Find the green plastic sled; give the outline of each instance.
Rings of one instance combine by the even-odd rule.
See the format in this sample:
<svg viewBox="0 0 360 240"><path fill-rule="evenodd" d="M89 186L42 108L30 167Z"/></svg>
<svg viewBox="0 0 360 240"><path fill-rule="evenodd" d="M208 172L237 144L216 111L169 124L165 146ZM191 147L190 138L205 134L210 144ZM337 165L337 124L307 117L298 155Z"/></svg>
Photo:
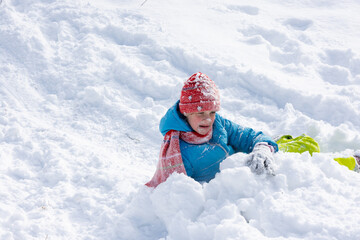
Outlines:
<svg viewBox="0 0 360 240"><path fill-rule="evenodd" d="M354 170L356 165L355 160L355 158L353 157L348 157L346 158L334 158L334 160L338 162L341 165L343 165L349 168L349 170Z"/></svg>
<svg viewBox="0 0 360 240"><path fill-rule="evenodd" d="M301 153L308 151L311 155L315 152L320 152L320 148L317 142L312 138L304 134L303 134L299 136L295 138L294 138L290 135L286 135L282 136L276 140L277 143L280 151L286 152L290 152Z"/></svg>

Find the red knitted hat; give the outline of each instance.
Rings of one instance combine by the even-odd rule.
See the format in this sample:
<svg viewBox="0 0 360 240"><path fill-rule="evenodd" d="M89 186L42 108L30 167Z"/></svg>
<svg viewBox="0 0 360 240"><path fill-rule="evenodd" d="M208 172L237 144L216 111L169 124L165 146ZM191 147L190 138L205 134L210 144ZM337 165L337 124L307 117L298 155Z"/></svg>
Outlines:
<svg viewBox="0 0 360 240"><path fill-rule="evenodd" d="M208 111L216 111L220 110L220 98L219 91L217 87L213 81L206 75L200 72L194 74L185 82L181 92L180 101L179 107L182 114L187 113L199 112Z"/></svg>

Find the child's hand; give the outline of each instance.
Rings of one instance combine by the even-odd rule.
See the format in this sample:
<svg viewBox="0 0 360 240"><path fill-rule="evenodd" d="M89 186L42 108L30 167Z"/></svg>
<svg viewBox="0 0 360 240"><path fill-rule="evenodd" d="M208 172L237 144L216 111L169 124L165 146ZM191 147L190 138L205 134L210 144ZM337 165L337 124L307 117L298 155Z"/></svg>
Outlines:
<svg viewBox="0 0 360 240"><path fill-rule="evenodd" d="M271 147L266 143L260 143L256 144L253 150L246 159L246 165L249 166L252 171L257 174L262 174L265 172L271 175L275 175L274 173L273 164L274 160L273 153Z"/></svg>

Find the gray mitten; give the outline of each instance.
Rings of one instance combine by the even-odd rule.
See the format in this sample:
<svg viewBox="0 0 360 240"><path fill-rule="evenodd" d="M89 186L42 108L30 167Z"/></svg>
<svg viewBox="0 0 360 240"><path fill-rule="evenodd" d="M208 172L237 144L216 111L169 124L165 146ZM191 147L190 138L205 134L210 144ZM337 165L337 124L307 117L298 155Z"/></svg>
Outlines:
<svg viewBox="0 0 360 240"><path fill-rule="evenodd" d="M264 173L265 172L271 175L275 175L274 173L273 164L274 160L273 151L273 147L269 145L266 143L261 142L256 144L253 150L246 159L246 165L250 167L251 171L259 175Z"/></svg>

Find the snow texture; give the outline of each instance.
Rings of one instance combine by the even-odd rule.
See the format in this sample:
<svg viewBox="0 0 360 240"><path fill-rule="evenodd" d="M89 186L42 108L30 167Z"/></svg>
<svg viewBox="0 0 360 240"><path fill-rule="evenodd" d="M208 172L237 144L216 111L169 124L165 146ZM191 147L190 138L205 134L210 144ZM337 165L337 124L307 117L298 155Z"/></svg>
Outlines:
<svg viewBox="0 0 360 240"><path fill-rule="evenodd" d="M178 240L266 239L354 240L360 237L360 175L338 164L333 157L348 157L360 148L360 3L356 0L334 1L257 0L249 2L230 0L193 1L67 0L1 0L0 8L0 239L8 240L55 239L125 239L148 240L159 239ZM183 83L189 76L199 71L208 75L218 85L221 96L221 115L244 126L260 130L271 136L289 134L296 136L305 133L318 141L322 152L313 154L276 153L274 165L276 176L254 175L245 164L246 154L237 154L224 161L221 166L222 171L209 183L201 184L181 174L175 174L154 190L143 186L154 174L162 138L157 127L166 110L178 100Z"/></svg>

